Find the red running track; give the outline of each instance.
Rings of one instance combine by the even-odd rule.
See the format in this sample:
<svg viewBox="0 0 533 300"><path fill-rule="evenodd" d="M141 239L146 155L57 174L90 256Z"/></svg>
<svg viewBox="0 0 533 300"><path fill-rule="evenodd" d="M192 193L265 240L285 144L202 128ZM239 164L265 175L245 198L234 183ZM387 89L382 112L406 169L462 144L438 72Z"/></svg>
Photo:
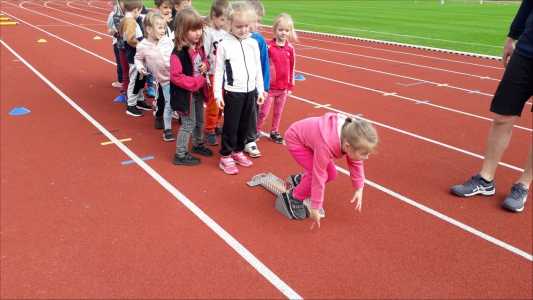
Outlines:
<svg viewBox="0 0 533 300"><path fill-rule="evenodd" d="M0 2L0 11L21 22L19 26L2 29L1 64L1 241L1 298L282 298L295 295L305 298L532 298L532 224L531 195L522 214L508 213L500 208L501 202L520 173L531 138L531 104L527 104L497 174L496 196L464 199L450 195L449 187L464 181L480 168L486 136L490 126L488 106L503 71L498 61L313 35L301 34L301 44L297 44L297 70L308 79L297 84L293 98L288 100L282 121L283 131L294 121L335 109L354 114L375 122L382 141L379 153L365 163L367 182L362 214L349 202L353 192L347 175L342 174L326 188L326 216L320 229L309 230L310 222L287 220L274 210L274 196L260 187L250 188L244 183L257 174L271 172L283 178L300 170L284 147L263 139L258 144L263 155L249 168L240 168L240 174L228 177L218 169L218 155L203 159L201 166L190 168L171 165L176 144L163 142L160 131L153 130L153 117L132 118L124 113L124 104L111 101L119 94L110 84L116 78L110 39L104 36L106 12L95 7L105 7L107 2L48 2L9 2ZM182 203L185 196L268 269L259 271L227 243ZM132 138L122 146L99 144L110 140L28 67L29 64L117 139ZM145 163L154 173L149 173L139 164L120 164L130 159L123 147L139 157L155 156ZM10 116L8 112L19 105L32 110L27 116ZM397 85L417 83L404 77L435 82L409 86ZM184 196L172 194L160 182L180 191ZM422 206L423 210L408 203L409 199ZM436 212L448 217L448 221L435 216ZM102 24L76 15L102 20ZM20 61L7 47L27 62ZM43 37L48 43L36 43ZM338 167L347 168L341 160ZM425 99L427 104L414 104Z"/></svg>

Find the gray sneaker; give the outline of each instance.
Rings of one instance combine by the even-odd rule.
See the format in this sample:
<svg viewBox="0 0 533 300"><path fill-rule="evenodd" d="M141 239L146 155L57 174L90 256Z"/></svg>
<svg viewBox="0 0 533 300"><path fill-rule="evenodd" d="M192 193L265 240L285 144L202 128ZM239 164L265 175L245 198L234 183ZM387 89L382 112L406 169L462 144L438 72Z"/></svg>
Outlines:
<svg viewBox="0 0 533 300"><path fill-rule="evenodd" d="M470 197L479 194L486 196L492 196L495 192L494 183L494 179L489 183L485 183L480 174L477 174L469 180L461 185L456 185L451 188L451 192L456 195L462 197Z"/></svg>
<svg viewBox="0 0 533 300"><path fill-rule="evenodd" d="M163 133L164 140L167 141L174 141L175 139L174 137L171 129L165 129Z"/></svg>
<svg viewBox="0 0 533 300"><path fill-rule="evenodd" d="M515 212L520 212L523 210L528 194L528 189L526 189L525 185L521 183L517 183L513 185L509 194L503 202L502 207L508 210Z"/></svg>
<svg viewBox="0 0 533 300"><path fill-rule="evenodd" d="M293 197L293 188L292 188L287 192L287 196L289 204L289 208L290 212L296 219L300 220L304 220L306 216L306 212L304 206L303 201L300 201Z"/></svg>

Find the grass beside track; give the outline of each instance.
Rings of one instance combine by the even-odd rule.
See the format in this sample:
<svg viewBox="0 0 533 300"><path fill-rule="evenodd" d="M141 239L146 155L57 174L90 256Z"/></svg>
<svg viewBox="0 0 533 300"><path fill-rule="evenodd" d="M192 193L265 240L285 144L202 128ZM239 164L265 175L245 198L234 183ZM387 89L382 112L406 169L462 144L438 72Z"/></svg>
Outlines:
<svg viewBox="0 0 533 300"><path fill-rule="evenodd" d="M491 55L500 56L510 25L518 9L520 2L510 1L485 1L480 5L478 1L454 1L446 0L443 6L439 0L418 0L416 4L411 0L304 0L289 1L285 0L262 0L266 13L262 21L263 25L272 25L274 19L280 12L286 12L294 18L296 29L307 30L367 38L456 50ZM203 16L208 14L212 0L194 0L193 5ZM146 7L153 7L153 1L145 0Z"/></svg>

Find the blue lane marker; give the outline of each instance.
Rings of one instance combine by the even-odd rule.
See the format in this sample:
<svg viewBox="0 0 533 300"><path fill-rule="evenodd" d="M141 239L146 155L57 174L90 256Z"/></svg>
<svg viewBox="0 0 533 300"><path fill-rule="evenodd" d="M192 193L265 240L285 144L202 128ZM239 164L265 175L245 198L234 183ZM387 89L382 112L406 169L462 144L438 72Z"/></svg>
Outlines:
<svg viewBox="0 0 533 300"><path fill-rule="evenodd" d="M421 100L423 101L418 101L414 103L416 104L427 103L430 101L426 100Z"/></svg>
<svg viewBox="0 0 533 300"><path fill-rule="evenodd" d="M128 160L130 161L125 161L120 164L125 165L135 163L134 160ZM149 156L147 157L142 158L140 159L144 161L154 159L154 156Z"/></svg>
<svg viewBox="0 0 533 300"><path fill-rule="evenodd" d="M364 115L362 114L356 114L355 117L361 117Z"/></svg>
<svg viewBox="0 0 533 300"><path fill-rule="evenodd" d="M294 80L301 81L305 80L305 77L302 75L298 75L294 77Z"/></svg>
<svg viewBox="0 0 533 300"><path fill-rule="evenodd" d="M474 93L478 93L481 91L477 90L474 90L472 91L467 92L471 94Z"/></svg>
<svg viewBox="0 0 533 300"><path fill-rule="evenodd" d="M404 86L411 86L423 84L427 83L426 81L422 81L420 82L409 84L396 83L396 84Z"/></svg>
<svg viewBox="0 0 533 300"><path fill-rule="evenodd" d="M23 107L16 107L8 114L11 115L24 115L30 113L30 110L27 109Z"/></svg>
<svg viewBox="0 0 533 300"><path fill-rule="evenodd" d="M126 99L125 95L121 95L119 96L113 100L115 101L113 102L125 102L126 100Z"/></svg>

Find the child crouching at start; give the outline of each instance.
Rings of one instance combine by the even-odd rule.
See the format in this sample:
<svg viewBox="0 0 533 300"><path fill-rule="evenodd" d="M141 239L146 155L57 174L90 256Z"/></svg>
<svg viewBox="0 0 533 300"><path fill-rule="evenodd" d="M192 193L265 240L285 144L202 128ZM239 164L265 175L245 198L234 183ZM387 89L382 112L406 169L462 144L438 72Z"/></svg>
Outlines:
<svg viewBox="0 0 533 300"><path fill-rule="evenodd" d="M377 132L368 121L357 120L353 117L332 113L328 113L321 117L312 117L296 122L290 126L285 135L285 143L290 153L296 161L306 172L299 176L293 176L296 186L288 191L287 195L289 199L289 208L291 212L297 219L302 220L306 217L304 205L310 206L312 224L310 228L314 228L315 224L320 227L320 220L321 216L319 212L323 205L325 184L337 177L337 170L331 158L340 158L345 155L349 167L350 177L356 190L351 202L357 201L356 209L361 210L364 180L363 161L367 159L370 154L375 152L379 141ZM310 197L310 201L303 201Z"/></svg>

